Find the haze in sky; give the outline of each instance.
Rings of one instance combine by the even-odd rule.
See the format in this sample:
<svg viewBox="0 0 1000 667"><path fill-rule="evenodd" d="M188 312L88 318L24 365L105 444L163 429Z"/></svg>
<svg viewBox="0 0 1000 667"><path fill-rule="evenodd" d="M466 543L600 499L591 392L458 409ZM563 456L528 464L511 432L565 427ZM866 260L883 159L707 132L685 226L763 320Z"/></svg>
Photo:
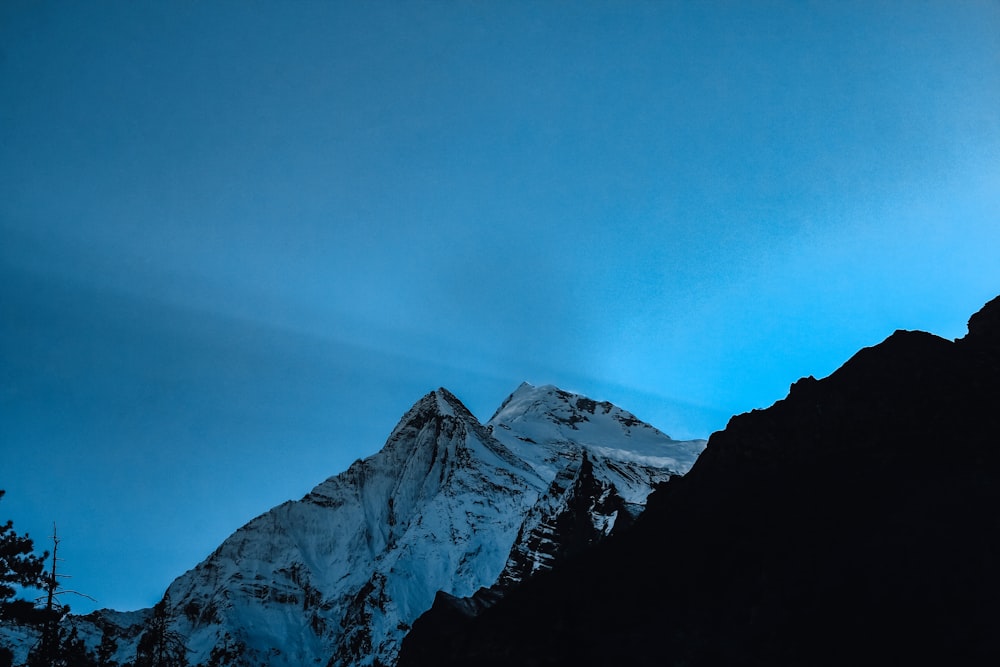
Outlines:
<svg viewBox="0 0 1000 667"><path fill-rule="evenodd" d="M44 548L57 521L65 570L97 603L68 599L74 609L151 607L174 577L192 567L244 522L379 449L400 416L427 391L445 385L484 420L523 379L615 402L676 438L706 437L737 413L769 406L800 376L826 376L861 347L876 344L898 328L925 329L951 339L963 335L967 318L1000 289L1000 4L991 1L891 2L45 2L8 0L0 5L0 484L7 491L0 512Z"/></svg>

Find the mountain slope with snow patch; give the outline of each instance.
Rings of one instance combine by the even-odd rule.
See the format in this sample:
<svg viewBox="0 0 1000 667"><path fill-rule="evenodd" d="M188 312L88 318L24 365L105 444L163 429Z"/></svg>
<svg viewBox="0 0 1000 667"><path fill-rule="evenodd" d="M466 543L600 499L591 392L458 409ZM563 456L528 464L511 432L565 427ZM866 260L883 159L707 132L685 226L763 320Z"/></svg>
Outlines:
<svg viewBox="0 0 1000 667"><path fill-rule="evenodd" d="M495 585L511 585L550 565L566 552L603 538L626 516L630 522L641 509L654 484L689 469L705 441L677 442L621 409L552 387L520 386L484 426L449 392L441 388L423 397L401 418L382 450L319 484L300 501L289 501L257 517L231 535L207 559L171 583L166 594L170 629L186 640L191 664L286 667L310 665L357 666L394 664L403 637L415 619L430 608L438 591L460 599ZM119 639L119 656L133 655L138 638L133 628ZM113 612L102 618L98 612L94 625L113 623ZM80 633L99 642L100 631Z"/></svg>

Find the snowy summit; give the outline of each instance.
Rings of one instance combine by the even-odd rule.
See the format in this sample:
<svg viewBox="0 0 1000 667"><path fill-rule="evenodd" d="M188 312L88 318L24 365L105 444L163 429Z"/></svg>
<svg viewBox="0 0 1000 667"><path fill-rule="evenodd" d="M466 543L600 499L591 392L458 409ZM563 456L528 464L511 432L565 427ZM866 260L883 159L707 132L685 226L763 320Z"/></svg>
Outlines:
<svg viewBox="0 0 1000 667"><path fill-rule="evenodd" d="M507 398L488 423L482 425L452 393L441 388L423 397L399 421L381 451L317 485L306 497L279 505L241 527L200 564L175 580L166 591L165 606L171 629L186 640L191 664L294 666L311 665L377 665L394 663L402 638L416 618L430 608L439 591L461 599L488 587L498 591L550 566L577 545L603 538L619 524L635 518L655 484L688 471L706 441L676 441L622 409L550 386L535 387L525 383ZM103 633L116 635L120 660L132 659L141 629L133 616L104 611L74 622L88 643L99 644Z"/></svg>

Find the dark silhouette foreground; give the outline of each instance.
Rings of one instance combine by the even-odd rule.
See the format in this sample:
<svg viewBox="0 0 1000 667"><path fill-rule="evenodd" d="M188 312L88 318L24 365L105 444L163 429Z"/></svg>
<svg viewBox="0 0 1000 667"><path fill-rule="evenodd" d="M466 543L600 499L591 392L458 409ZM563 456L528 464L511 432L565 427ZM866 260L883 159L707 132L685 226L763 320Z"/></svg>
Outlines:
<svg viewBox="0 0 1000 667"><path fill-rule="evenodd" d="M827 379L796 381L788 397L769 408L734 417L725 430L715 434L691 473L653 493L646 512L631 530L545 575L533 579L475 618L440 603L418 621L405 641L399 665L707 665L1000 664L1000 296L971 318L967 337L953 342L926 333L898 331L880 344L860 351Z"/></svg>

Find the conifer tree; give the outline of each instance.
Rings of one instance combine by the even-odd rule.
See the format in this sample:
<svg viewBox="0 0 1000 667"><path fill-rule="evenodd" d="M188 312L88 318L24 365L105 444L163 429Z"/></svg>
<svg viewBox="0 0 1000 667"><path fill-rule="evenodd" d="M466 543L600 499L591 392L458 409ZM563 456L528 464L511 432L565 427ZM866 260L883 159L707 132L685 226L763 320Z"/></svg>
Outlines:
<svg viewBox="0 0 1000 667"><path fill-rule="evenodd" d="M67 634L64 629L60 629L59 644L59 651L56 660L52 662L53 667L98 667L97 659L94 653L87 648L85 643L79 636L75 627Z"/></svg>
<svg viewBox="0 0 1000 667"><path fill-rule="evenodd" d="M187 650L183 637L175 631L170 630L169 626L170 620L169 610L170 598L168 592L163 599L154 606L153 615L146 630L140 638L137 648L134 667L188 667Z"/></svg>
<svg viewBox="0 0 1000 667"><path fill-rule="evenodd" d="M113 632L109 628L105 627L102 634L102 638L96 652L98 663L101 667L118 667L118 664L114 657L118 649L118 644Z"/></svg>
<svg viewBox="0 0 1000 667"><path fill-rule="evenodd" d="M19 607L16 601L11 600L17 592L15 587L30 588L40 588L42 583L42 575L46 553L39 557L33 554L34 544L27 534L20 536L13 530L13 521L9 520L0 526L0 619L8 617L11 612ZM0 499L6 491L0 490Z"/></svg>
<svg viewBox="0 0 1000 667"><path fill-rule="evenodd" d="M44 606L36 611L36 622L40 625L41 637L28 656L28 667L96 667L96 657L88 651L83 640L78 637L76 627L69 631L60 624L70 611L69 606L61 602L60 596L68 593L94 600L90 596L60 587L60 579L70 576L58 571L58 563L64 560L58 557L59 537L54 523L52 536L53 544L50 571L40 579L45 592L37 601L45 600Z"/></svg>

